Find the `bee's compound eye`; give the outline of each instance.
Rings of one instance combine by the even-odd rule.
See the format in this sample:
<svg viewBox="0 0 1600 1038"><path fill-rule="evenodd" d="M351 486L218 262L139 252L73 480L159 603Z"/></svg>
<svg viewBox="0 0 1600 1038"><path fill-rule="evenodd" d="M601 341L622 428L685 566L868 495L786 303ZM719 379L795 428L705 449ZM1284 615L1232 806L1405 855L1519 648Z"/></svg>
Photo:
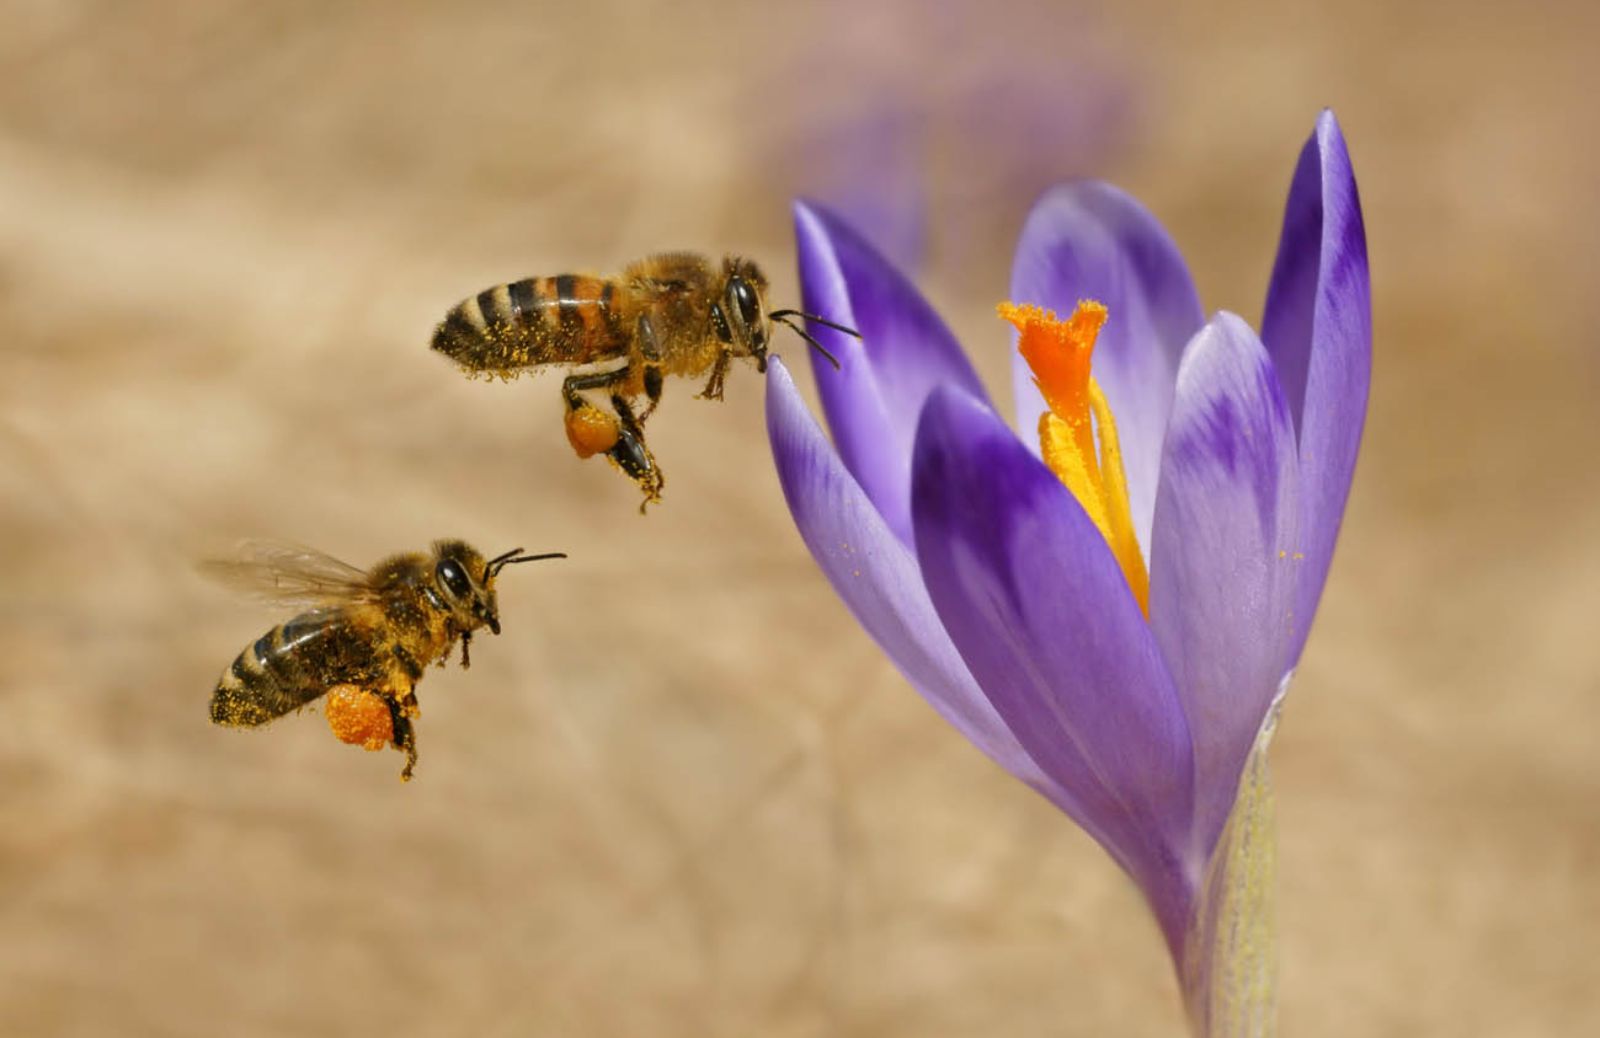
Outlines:
<svg viewBox="0 0 1600 1038"><path fill-rule="evenodd" d="M458 564L452 560L447 559L440 561L436 568L436 574L441 584L456 598L464 598L470 591L470 584L465 574Z"/></svg>
<svg viewBox="0 0 1600 1038"><path fill-rule="evenodd" d="M753 328L759 321L760 317L758 300L755 292L744 278L736 276L730 280L729 293L733 303L744 325Z"/></svg>

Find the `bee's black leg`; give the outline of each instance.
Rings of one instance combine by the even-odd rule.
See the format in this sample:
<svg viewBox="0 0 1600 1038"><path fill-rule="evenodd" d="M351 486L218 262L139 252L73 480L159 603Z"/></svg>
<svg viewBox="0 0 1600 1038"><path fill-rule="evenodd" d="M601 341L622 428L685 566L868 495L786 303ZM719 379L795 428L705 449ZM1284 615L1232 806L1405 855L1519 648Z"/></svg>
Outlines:
<svg viewBox="0 0 1600 1038"><path fill-rule="evenodd" d="M421 679L425 669L410 652L400 645L396 644L392 649L393 655L413 683Z"/></svg>
<svg viewBox="0 0 1600 1038"><path fill-rule="evenodd" d="M603 424L604 413L578 394L583 390L612 386L627 382L633 371L630 365L615 370L567 377L563 385L563 393L568 405L567 423L569 439L581 457L601 451L639 485L646 495L646 504L659 500L664 481L645 442L640 422L626 398L616 391L611 394L610 400L615 413L616 438L609 448L586 441L592 424Z"/></svg>
<svg viewBox="0 0 1600 1038"><path fill-rule="evenodd" d="M645 496L645 501L641 503L641 515L648 504L658 502L664 485L664 476L645 443L642 430L627 400L618 394L612 394L611 401L620 422L620 431L617 443L607 454L616 464L639 485Z"/></svg>
<svg viewBox="0 0 1600 1038"><path fill-rule="evenodd" d="M620 435L617 443L606 455L641 488L646 498L641 504L641 513L645 512L647 504L659 502L661 491L664 485L664 478L651 453L640 438L624 430Z"/></svg>
<svg viewBox="0 0 1600 1038"><path fill-rule="evenodd" d="M415 704L414 694L408 694L404 701L388 696L384 697L390 712L393 731L392 747L404 751L407 759L400 776L402 781L410 781L418 759L416 744L415 730L407 704Z"/></svg>
<svg viewBox="0 0 1600 1038"><path fill-rule="evenodd" d="M570 410L590 406L580 395L581 391L612 386L627 379L631 374L631 368L627 365L613 370L568 376L563 382L562 392Z"/></svg>
<svg viewBox="0 0 1600 1038"><path fill-rule="evenodd" d="M660 400L663 383L663 375L659 342L648 314L641 314L637 321L636 336L644 362L642 376L643 387L648 403L644 411L637 418L641 425L654 411Z"/></svg>
<svg viewBox="0 0 1600 1038"><path fill-rule="evenodd" d="M725 379L731 356L730 351L724 350L718 354L707 383L703 391L697 396L702 399L722 400Z"/></svg>
<svg viewBox="0 0 1600 1038"><path fill-rule="evenodd" d="M470 668L470 661L469 648L472 635L470 631L462 632L461 639L461 665L464 670Z"/></svg>

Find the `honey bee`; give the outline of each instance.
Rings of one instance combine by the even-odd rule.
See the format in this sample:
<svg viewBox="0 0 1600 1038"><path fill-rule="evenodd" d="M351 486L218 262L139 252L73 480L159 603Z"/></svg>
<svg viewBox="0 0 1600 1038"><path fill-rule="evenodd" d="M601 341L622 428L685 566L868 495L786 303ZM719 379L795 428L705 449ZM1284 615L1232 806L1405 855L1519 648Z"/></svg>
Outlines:
<svg viewBox="0 0 1600 1038"><path fill-rule="evenodd" d="M766 310L767 279L753 262L737 256L724 257L719 270L708 258L688 252L649 256L612 277L569 274L525 279L488 288L453 307L434 331L431 347L455 361L466 373L512 378L527 370L550 366L578 369L564 379L565 427L569 443L581 459L602 453L641 488L646 498L640 507L659 501L665 478L644 440L643 424L658 405L666 376L708 377L700 398L722 400L725 377L733 358L754 358L758 371L765 371L772 322L782 323L798 333L837 368L838 360L792 319L801 317L858 338L857 331L798 310ZM589 391L609 394L609 412L585 397Z"/></svg>
<svg viewBox="0 0 1600 1038"><path fill-rule="evenodd" d="M248 645L220 676L209 706L212 722L229 727L258 727L330 693L325 713L337 737L376 750L388 745L407 754L401 779L410 780L417 758L414 720L420 714L414 689L430 663L444 664L459 638L462 668L470 666L469 647L473 633L485 626L497 636L501 629L495 590L496 576L508 565L565 556L561 553L522 555L520 547L487 560L463 541L441 540L427 553L396 554L365 572L317 551L289 545L255 542L239 560L207 563L205 569L226 583L278 603L311 607Z"/></svg>

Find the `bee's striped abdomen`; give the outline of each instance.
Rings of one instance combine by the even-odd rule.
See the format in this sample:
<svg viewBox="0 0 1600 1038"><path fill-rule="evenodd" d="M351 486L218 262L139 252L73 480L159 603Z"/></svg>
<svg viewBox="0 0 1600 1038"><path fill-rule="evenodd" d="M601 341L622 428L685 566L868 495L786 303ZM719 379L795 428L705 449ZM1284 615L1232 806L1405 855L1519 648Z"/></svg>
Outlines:
<svg viewBox="0 0 1600 1038"><path fill-rule="evenodd" d="M617 285L610 280L584 275L563 275L531 278L489 288L457 304L435 330L431 346L469 370L502 373L544 364L572 365L602 361L625 352L628 340L620 331L616 302Z"/></svg>
<svg viewBox="0 0 1600 1038"><path fill-rule="evenodd" d="M236 727L256 727L302 706L326 692L331 685L344 682L361 683L372 678L359 642L335 614L314 611L279 625L245 648L223 673L214 692L210 708L211 719L218 724Z"/></svg>

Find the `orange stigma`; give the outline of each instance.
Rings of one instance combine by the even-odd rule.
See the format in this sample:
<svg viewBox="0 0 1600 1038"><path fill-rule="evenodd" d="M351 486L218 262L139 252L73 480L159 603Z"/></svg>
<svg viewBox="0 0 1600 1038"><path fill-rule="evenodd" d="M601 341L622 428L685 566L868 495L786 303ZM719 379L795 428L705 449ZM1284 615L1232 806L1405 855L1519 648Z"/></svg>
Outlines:
<svg viewBox="0 0 1600 1038"><path fill-rule="evenodd" d="M1080 301L1071 316L1063 322L1054 312L1031 305L1000 304L997 312L1020 332L1018 349L1030 368L1049 409L1040 416L1038 426L1042 458L1083 507L1110 547L1141 610L1148 616L1148 577L1140 547L1134 534L1119 443L1112 411L1090 372L1092 354L1099 333L1109 314L1105 306L1095 301Z"/></svg>

